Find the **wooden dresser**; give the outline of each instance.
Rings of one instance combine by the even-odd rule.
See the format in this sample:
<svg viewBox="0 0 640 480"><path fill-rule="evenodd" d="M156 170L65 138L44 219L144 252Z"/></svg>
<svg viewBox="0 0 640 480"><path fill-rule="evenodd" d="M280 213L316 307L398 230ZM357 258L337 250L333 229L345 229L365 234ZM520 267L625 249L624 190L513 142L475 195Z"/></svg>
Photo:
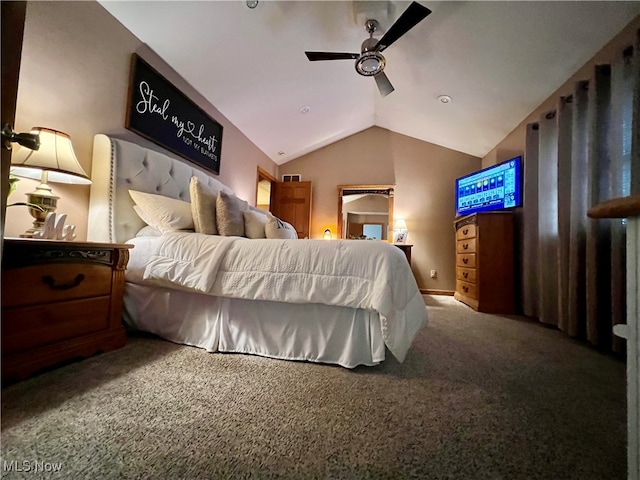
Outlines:
<svg viewBox="0 0 640 480"><path fill-rule="evenodd" d="M100 351L107 351L124 346L126 339L121 320L122 314L125 269L128 261L130 245L22 239L4 239L2 264L2 382L6 383L24 378L40 369L79 357L85 357Z"/></svg>
<svg viewBox="0 0 640 480"><path fill-rule="evenodd" d="M455 298L480 312L514 314L514 257L513 216L512 212L488 212L473 214L456 219L454 223L456 234L456 285Z"/></svg>

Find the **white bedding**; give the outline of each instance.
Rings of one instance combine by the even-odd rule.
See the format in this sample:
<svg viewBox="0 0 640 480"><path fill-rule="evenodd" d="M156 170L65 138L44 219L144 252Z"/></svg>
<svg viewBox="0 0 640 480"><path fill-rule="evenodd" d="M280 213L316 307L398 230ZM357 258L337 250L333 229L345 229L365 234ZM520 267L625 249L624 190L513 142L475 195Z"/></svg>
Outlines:
<svg viewBox="0 0 640 480"><path fill-rule="evenodd" d="M145 241L153 251L143 275L143 281L166 287L183 289L214 296L302 304L319 304L341 306L372 311L379 315L382 334L386 346L399 361L403 361L414 336L427 322L426 308L404 254L394 246L383 242L365 241L283 240L262 240L173 232Z"/></svg>

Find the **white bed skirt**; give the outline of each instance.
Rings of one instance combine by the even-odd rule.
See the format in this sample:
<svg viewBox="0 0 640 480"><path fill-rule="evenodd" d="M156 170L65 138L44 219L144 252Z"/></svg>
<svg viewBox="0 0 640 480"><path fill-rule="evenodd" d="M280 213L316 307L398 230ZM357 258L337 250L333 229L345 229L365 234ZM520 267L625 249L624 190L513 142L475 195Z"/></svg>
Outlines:
<svg viewBox="0 0 640 480"><path fill-rule="evenodd" d="M385 346L381 330L381 324L378 313L366 310L314 304L289 304L277 302L257 301L217 297L184 291L148 286L127 282L124 297L124 318L127 325L131 328L152 333L174 342L202 348L210 352L231 352L257 355L274 358L337 364L347 368L353 368L359 365L375 366L385 360Z"/></svg>

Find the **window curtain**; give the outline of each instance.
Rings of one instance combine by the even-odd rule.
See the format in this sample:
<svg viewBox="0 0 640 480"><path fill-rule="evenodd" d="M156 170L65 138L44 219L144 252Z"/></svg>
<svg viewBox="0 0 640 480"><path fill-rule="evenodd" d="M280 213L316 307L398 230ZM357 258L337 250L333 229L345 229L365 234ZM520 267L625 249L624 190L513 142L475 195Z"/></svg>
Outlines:
<svg viewBox="0 0 640 480"><path fill-rule="evenodd" d="M638 41L619 53L610 65L596 65L590 79L577 82L571 95L559 98L556 109L543 114L538 122L527 125L523 192L524 207L520 215L521 263L520 296L523 313L547 324L556 326L570 336L583 338L605 350L624 351L624 342L611 334L613 325L626 321L626 221L618 219L596 220L587 218L587 210L598 203L640 191L640 31Z"/></svg>

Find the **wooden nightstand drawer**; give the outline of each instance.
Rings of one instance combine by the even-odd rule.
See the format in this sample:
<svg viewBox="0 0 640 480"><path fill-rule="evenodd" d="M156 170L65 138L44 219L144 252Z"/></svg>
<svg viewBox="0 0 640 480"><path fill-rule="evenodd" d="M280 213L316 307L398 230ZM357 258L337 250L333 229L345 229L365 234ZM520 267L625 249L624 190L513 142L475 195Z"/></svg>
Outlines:
<svg viewBox="0 0 640 480"><path fill-rule="evenodd" d="M476 269L472 268L463 268L459 267L455 269L457 274L456 276L457 280L459 280L476 284Z"/></svg>
<svg viewBox="0 0 640 480"><path fill-rule="evenodd" d="M94 332L107 329L109 325L109 318L110 296L101 297L27 307L15 308L3 310L2 319L2 349L3 355L7 355L28 349L42 346Z"/></svg>
<svg viewBox="0 0 640 480"><path fill-rule="evenodd" d="M105 265L77 264L69 263L69 264L35 265L23 268L6 270L2 275L2 302L4 308L55 302L73 299L109 295L111 291L112 269Z"/></svg>
<svg viewBox="0 0 640 480"><path fill-rule="evenodd" d="M457 254L456 259L456 265L462 267L476 268L476 256L474 252L470 254Z"/></svg>
<svg viewBox="0 0 640 480"><path fill-rule="evenodd" d="M457 280L456 283L456 291L468 297L473 299L477 299L477 288L475 284L470 283Z"/></svg>
<svg viewBox="0 0 640 480"><path fill-rule="evenodd" d="M131 245L91 242L75 242L5 238L2 261L2 298L1 363L3 384L22 379L40 370L71 360L123 347L127 340L122 322L122 314L125 272Z"/></svg>
<svg viewBox="0 0 640 480"><path fill-rule="evenodd" d="M476 253L476 239L474 238L462 240L457 241L457 253Z"/></svg>
<svg viewBox="0 0 640 480"><path fill-rule="evenodd" d="M468 224L461 227L456 230L456 240L462 240L476 237L476 225L472 224Z"/></svg>

